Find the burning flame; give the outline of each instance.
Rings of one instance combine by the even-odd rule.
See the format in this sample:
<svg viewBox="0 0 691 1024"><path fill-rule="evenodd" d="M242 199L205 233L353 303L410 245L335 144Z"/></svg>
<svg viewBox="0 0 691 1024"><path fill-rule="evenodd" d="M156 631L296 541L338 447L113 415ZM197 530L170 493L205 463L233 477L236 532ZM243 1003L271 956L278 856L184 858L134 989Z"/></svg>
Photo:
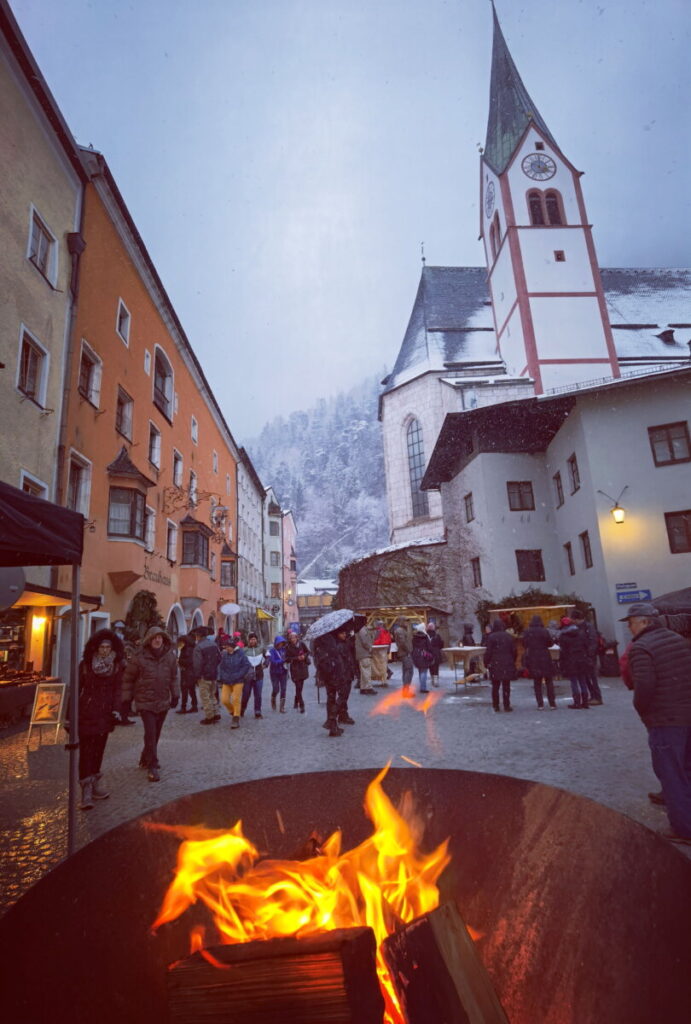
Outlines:
<svg viewBox="0 0 691 1024"><path fill-rule="evenodd" d="M188 838L180 845L176 876L166 892L154 929L178 917L197 899L207 904L223 943L239 943L291 935L302 936L339 928L371 926L377 941L377 970L386 1005L385 1024L402 1024L404 1019L379 948L382 940L398 926L434 909L440 900L436 882L450 859L445 841L428 855L418 849L422 828L411 813L401 814L393 806L380 785L389 768L388 764L367 787L364 807L375 828L371 836L353 850L341 852L341 832L336 830L325 842L317 855L304 861L261 860L257 848L243 835L241 821L224 834L200 829L179 831ZM197 930L192 937L193 949L200 949L203 939Z"/></svg>
<svg viewBox="0 0 691 1024"><path fill-rule="evenodd" d="M396 713L403 707L409 707L415 711L421 712L426 716L443 696L441 692L427 692L422 700L416 698L408 691L401 689L388 694L376 703L368 713L370 717L378 715L386 715Z"/></svg>

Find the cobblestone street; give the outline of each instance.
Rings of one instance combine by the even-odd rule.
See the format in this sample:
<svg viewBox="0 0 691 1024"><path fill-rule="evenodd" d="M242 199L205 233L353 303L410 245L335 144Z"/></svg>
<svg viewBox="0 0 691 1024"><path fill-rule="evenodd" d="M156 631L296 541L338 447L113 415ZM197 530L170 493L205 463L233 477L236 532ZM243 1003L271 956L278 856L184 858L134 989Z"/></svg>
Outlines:
<svg viewBox="0 0 691 1024"><path fill-rule="evenodd" d="M645 730L631 706L631 696L619 679L600 680L605 704L584 714L569 714L570 688L563 680L557 684L558 712L537 711L529 679L512 685L513 714L492 713L489 683L454 687L452 671L442 669L439 701L426 717L407 704L388 716L370 714L384 695L397 691L400 671L397 667L390 686L373 697L353 693L349 708L356 723L339 738L328 738L322 727L325 705L319 706L312 678L306 685L306 712L303 716L289 706L286 714L271 711L264 684L264 718L244 717L239 730L230 732L228 716L210 729L199 726L200 714L168 714L159 746L161 783L151 783L137 766L142 736L141 724L113 731L104 757L104 775L111 796L87 812L79 812L79 847L112 828L182 795L230 783L280 775L359 768L379 769L390 759L399 768L410 760L428 768L463 769L504 774L550 784L598 801L655 830L668 826L664 810L649 803L647 791L660 789L650 764ZM23 722L0 733L0 770L3 775L0 802L0 865L3 881L0 910L4 910L66 854L67 756L62 745L40 747L35 734L27 751L27 729Z"/></svg>

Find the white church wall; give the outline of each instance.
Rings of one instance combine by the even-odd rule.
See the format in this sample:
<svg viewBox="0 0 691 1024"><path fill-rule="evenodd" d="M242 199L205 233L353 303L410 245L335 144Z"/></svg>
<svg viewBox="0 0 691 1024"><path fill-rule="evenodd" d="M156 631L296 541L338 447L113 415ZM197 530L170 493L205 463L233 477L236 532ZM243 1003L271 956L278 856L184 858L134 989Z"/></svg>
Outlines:
<svg viewBox="0 0 691 1024"><path fill-rule="evenodd" d="M548 141L544 140L544 149L540 154L555 160L556 172L553 177L542 181L531 180L522 170L522 162L526 156L536 152L535 142L542 141L542 136L536 131L529 131L511 163L507 176L513 199L515 223L520 226L531 224L526 196L533 187L542 191L552 188L560 192L567 224L581 224L581 218L575 192L572 172L565 164Z"/></svg>
<svg viewBox="0 0 691 1024"><path fill-rule="evenodd" d="M490 287L496 320L497 330L501 331L506 320L516 302L517 294L509 246L506 242L502 247L490 277Z"/></svg>
<svg viewBox="0 0 691 1024"><path fill-rule="evenodd" d="M607 353L601 316L596 296L571 297L558 300L551 298L530 298L530 305L538 346L539 358L544 359L607 359ZM578 363L569 366L569 370L577 374ZM609 365L603 365L602 376L608 375ZM585 379L575 376L574 380Z"/></svg>
<svg viewBox="0 0 691 1024"><path fill-rule="evenodd" d="M581 230L567 227L552 227L548 230L519 229L518 236L526 277L528 293L543 292L591 292L595 290L592 269L584 235ZM555 252L564 252L564 262L556 261Z"/></svg>
<svg viewBox="0 0 691 1024"><path fill-rule="evenodd" d="M522 374L527 361L520 311L516 304L507 322L506 327L499 340L499 346L502 358L506 366L507 373L512 376L518 376Z"/></svg>

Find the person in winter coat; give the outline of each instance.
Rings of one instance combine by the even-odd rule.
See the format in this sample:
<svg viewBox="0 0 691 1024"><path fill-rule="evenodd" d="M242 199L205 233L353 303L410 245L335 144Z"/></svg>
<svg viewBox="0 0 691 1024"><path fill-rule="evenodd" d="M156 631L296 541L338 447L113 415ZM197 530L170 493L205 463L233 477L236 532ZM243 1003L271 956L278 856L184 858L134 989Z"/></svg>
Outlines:
<svg viewBox="0 0 691 1024"><path fill-rule="evenodd" d="M294 709L299 709L302 714L305 710L303 695L303 685L309 674L310 657L308 648L299 638L297 633L290 630L287 634L288 642L285 649L285 659L290 671L290 676L295 686Z"/></svg>
<svg viewBox="0 0 691 1024"><path fill-rule="evenodd" d="M138 765L148 770L149 781L160 781L160 768L157 752L157 745L168 710L176 706L180 697L177 660L169 635L161 627L152 627L147 632L141 649L126 665L123 678L123 696L134 699L144 727L144 745Z"/></svg>
<svg viewBox="0 0 691 1024"><path fill-rule="evenodd" d="M414 666L411 655L412 649L412 642L408 631L407 622L403 619L399 619L394 628L394 638L397 648L397 657L401 663L402 677L402 691L404 695L409 696L412 694L410 688L413 678L414 670Z"/></svg>
<svg viewBox="0 0 691 1024"><path fill-rule="evenodd" d="M200 722L204 725L210 725L220 721L219 704L217 696L217 675L221 654L219 647L213 636L213 632L210 628L199 627L198 634L202 637L197 643L193 653L193 668L195 675L198 680L199 696L204 712L205 717Z"/></svg>
<svg viewBox="0 0 691 1024"><path fill-rule="evenodd" d="M287 644L285 637L278 634L274 639L274 643L269 649L268 653L270 678L272 685L271 708L276 711L277 696L280 696L280 712L285 713L285 704L288 672L285 657L285 651Z"/></svg>
<svg viewBox="0 0 691 1024"><path fill-rule="evenodd" d="M579 609L575 609L572 614L571 619L583 633L586 645L587 655L587 664L586 681L589 693L589 705L603 705L602 696L598 682L597 671L598 637L598 633L594 625L586 620L584 615Z"/></svg>
<svg viewBox="0 0 691 1024"><path fill-rule="evenodd" d="M587 641L584 632L568 617L562 617L561 622L561 628L559 633L560 663L562 674L570 679L573 698L573 703L568 705L568 709L589 709L589 691L587 683L588 661Z"/></svg>
<svg viewBox="0 0 691 1024"><path fill-rule="evenodd" d="M419 693L425 693L429 692L427 686L427 675L434 661L434 656L430 642L430 639L423 625L419 623L413 626L412 647L411 655L414 666L418 669L419 683Z"/></svg>
<svg viewBox="0 0 691 1024"><path fill-rule="evenodd" d="M327 718L325 724L331 738L344 734L338 723L355 724L347 712L347 697L352 681L353 668L349 646L347 625L343 625L336 630L316 639L313 644L313 652L316 668L320 678L326 689Z"/></svg>
<svg viewBox="0 0 691 1024"><path fill-rule="evenodd" d="M355 655L359 666L360 682L360 693L365 694L372 694L376 692L372 686L372 665L373 643L373 631L366 623L355 633Z"/></svg>
<svg viewBox="0 0 691 1024"><path fill-rule="evenodd" d="M244 647L240 647L237 639L233 636L227 638L224 642L224 647L218 668L218 679L221 684L221 702L231 716L231 729L237 729L240 724L242 695L245 681L253 671L252 667L245 654Z"/></svg>
<svg viewBox="0 0 691 1024"><path fill-rule="evenodd" d="M256 633L250 632L248 636L248 644L244 651L254 673L246 678L243 687L241 706L241 717L245 713L251 696L253 696L255 718L262 718L262 705L263 671L266 664L266 656L264 648L260 644Z"/></svg>
<svg viewBox="0 0 691 1024"><path fill-rule="evenodd" d="M387 685L388 671L388 660L389 646L391 642L391 634L385 629L383 620L377 620L374 624L372 632L372 648L371 677L373 681L377 681L383 685Z"/></svg>
<svg viewBox="0 0 691 1024"><path fill-rule="evenodd" d="M686 639L662 625L655 607L648 603L631 604L625 618L633 639L629 655L629 664L634 686L633 704L647 730L653 768L662 786L662 797L665 802L671 830L662 834L670 841L691 846L691 649Z"/></svg>
<svg viewBox="0 0 691 1024"><path fill-rule="evenodd" d="M430 665L430 674L433 687L439 687L439 669L443 658L442 651L444 644L443 638L438 634L435 622L432 621L427 624L427 633L429 638L430 646L434 659Z"/></svg>
<svg viewBox="0 0 691 1024"><path fill-rule="evenodd" d="M82 794L81 807L84 811L93 808L95 800L106 799L109 795L102 785L101 767L108 736L114 727L117 713L121 707L122 693L122 680L125 661L124 645L122 639L111 629L100 629L87 641L79 667L79 704L78 708L79 740L79 778Z"/></svg>
<svg viewBox="0 0 691 1024"><path fill-rule="evenodd" d="M182 645L178 654L178 665L180 672L181 696L181 705L176 714L186 714L188 699L190 703L190 712L194 713L198 711L196 687L196 676L194 668L194 652L196 639L192 634L181 637Z"/></svg>
<svg viewBox="0 0 691 1024"><path fill-rule="evenodd" d="M523 665L533 679L534 691L538 709L544 709L543 686L544 681L550 709L556 710L556 705L553 678L553 663L549 648L552 646L552 637L539 615L533 615L530 624L523 634L523 642L524 648Z"/></svg>
<svg viewBox="0 0 691 1024"><path fill-rule="evenodd" d="M506 630L504 623L501 619L496 619L492 625L491 631L487 637L484 658L485 665L489 670L492 687L492 700L494 712L500 712L499 697L500 687L502 694L503 708L505 712L513 711L510 701L510 693L511 681L515 676L516 641Z"/></svg>

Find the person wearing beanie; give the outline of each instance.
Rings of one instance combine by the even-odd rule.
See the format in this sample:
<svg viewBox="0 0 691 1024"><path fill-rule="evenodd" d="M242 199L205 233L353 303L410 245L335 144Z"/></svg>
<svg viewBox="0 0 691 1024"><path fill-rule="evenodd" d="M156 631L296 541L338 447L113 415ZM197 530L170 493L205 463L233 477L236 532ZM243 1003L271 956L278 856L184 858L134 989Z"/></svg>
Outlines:
<svg viewBox="0 0 691 1024"><path fill-rule="evenodd" d="M218 668L218 679L221 684L221 702L231 716L231 729L237 729L240 724L242 693L245 679L254 671L244 652L234 637L228 637L224 642L223 651Z"/></svg>
<svg viewBox="0 0 691 1024"><path fill-rule="evenodd" d="M579 710L589 708L589 691L587 683L588 659L586 640L583 633L570 617L566 616L561 619L561 627L559 632L560 662L562 674L570 680L572 690L573 702L566 706L570 709Z"/></svg>

